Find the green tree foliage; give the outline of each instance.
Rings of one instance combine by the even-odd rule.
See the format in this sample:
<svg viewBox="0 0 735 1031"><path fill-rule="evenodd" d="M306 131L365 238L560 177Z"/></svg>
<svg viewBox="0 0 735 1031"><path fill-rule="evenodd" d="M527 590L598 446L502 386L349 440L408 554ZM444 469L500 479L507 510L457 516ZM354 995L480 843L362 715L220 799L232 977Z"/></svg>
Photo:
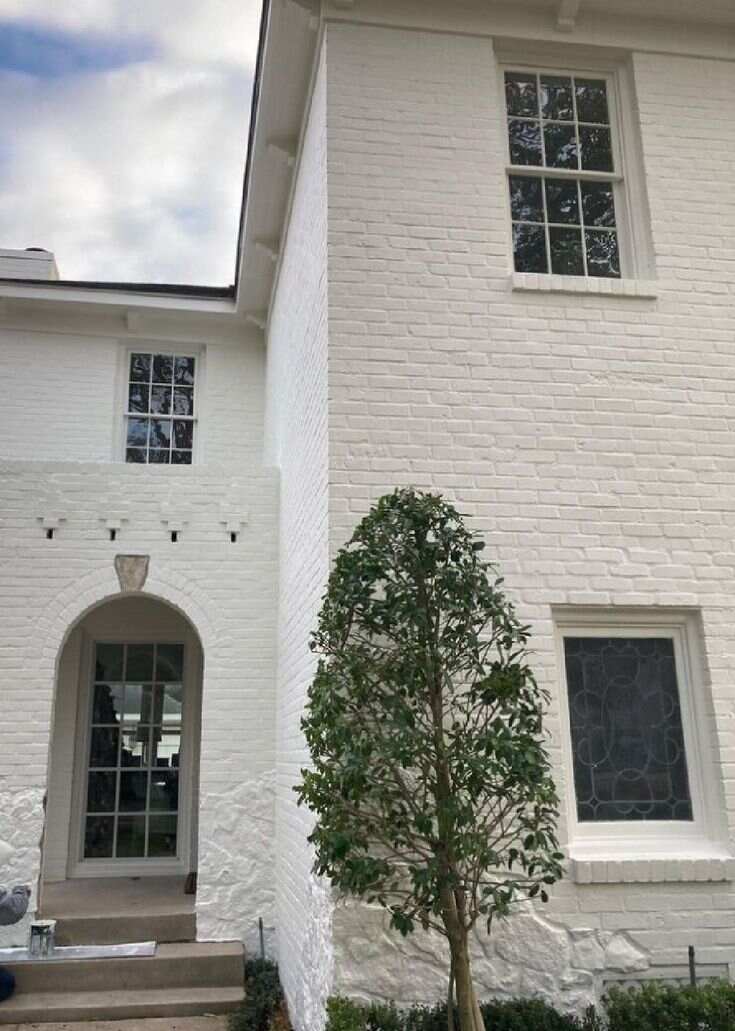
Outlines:
<svg viewBox="0 0 735 1031"><path fill-rule="evenodd" d="M420 926L446 936L462 1031L482 1031L483 1024L470 969L469 936L477 921L508 916L517 902L534 897L546 901L546 887L559 879L562 860L555 835L558 801L544 745L541 720L547 699L536 683L527 656L528 629L520 624L493 567L482 560L483 542L467 529L458 511L439 496L404 488L380 499L336 558L312 643L320 659L302 725L314 765L303 773L298 798L315 812L315 871L330 878L339 891L386 907L394 927L405 936Z"/></svg>

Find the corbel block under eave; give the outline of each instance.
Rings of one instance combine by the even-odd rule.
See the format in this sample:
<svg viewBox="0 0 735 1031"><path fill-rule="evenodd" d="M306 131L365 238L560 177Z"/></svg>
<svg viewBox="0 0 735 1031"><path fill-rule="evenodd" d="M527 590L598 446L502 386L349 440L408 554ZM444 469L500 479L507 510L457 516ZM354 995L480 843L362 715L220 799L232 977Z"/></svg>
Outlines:
<svg viewBox="0 0 735 1031"><path fill-rule="evenodd" d="M282 160L286 161L289 167L293 167L296 159L296 141L292 139L278 139L274 138L268 141L267 146L268 153Z"/></svg>
<svg viewBox="0 0 735 1031"><path fill-rule="evenodd" d="M265 255L275 264L278 260L280 249L280 242L277 240L273 240L255 239L255 245L256 249Z"/></svg>
<svg viewBox="0 0 735 1031"><path fill-rule="evenodd" d="M128 331L132 333L140 333L142 324L140 312L129 309L125 313L125 324Z"/></svg>
<svg viewBox="0 0 735 1031"><path fill-rule="evenodd" d="M581 0L560 0L557 12L556 25L557 31L566 32L573 32L576 26L576 21L581 4Z"/></svg>
<svg viewBox="0 0 735 1031"><path fill-rule="evenodd" d="M354 6L354 0L332 0L335 7L339 9L348 10L352 9Z"/></svg>
<svg viewBox="0 0 735 1031"><path fill-rule="evenodd" d="M253 312L245 312L245 321L252 324L263 331L266 329L268 321L268 311L255 311Z"/></svg>

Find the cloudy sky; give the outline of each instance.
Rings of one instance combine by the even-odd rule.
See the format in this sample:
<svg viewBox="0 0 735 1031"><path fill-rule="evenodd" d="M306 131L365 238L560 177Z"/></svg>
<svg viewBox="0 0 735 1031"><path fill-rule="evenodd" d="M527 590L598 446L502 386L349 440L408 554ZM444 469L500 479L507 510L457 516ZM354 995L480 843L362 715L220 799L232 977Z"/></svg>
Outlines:
<svg viewBox="0 0 735 1031"><path fill-rule="evenodd" d="M0 0L0 248L44 247L55 252L62 278L227 285L232 281L261 0Z"/></svg>

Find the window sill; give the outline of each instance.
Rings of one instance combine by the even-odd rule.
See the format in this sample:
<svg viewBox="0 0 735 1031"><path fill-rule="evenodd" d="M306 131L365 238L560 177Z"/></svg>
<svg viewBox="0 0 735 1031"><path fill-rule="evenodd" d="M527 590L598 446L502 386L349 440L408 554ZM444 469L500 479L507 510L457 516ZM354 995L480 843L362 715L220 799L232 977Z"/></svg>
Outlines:
<svg viewBox="0 0 735 1031"><path fill-rule="evenodd" d="M571 857L569 867L571 878L577 884L663 883L686 882L727 882L735 880L735 858L721 854L710 855L640 858L610 858L584 859Z"/></svg>
<svg viewBox="0 0 735 1031"><path fill-rule="evenodd" d="M627 279L588 278L580 276L571 276L513 272L510 276L512 290L520 292L543 292L612 297L624 297L648 300L655 300L658 296L657 284L651 281Z"/></svg>

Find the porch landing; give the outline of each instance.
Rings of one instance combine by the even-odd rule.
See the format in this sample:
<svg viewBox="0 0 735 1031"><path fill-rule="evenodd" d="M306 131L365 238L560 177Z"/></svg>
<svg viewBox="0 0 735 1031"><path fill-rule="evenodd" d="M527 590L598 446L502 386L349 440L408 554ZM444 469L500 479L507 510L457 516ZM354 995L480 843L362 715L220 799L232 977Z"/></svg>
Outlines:
<svg viewBox="0 0 735 1031"><path fill-rule="evenodd" d="M153 940L162 943L194 941L196 937L195 896L183 894L185 879L181 877L147 877L137 878L77 879L43 885L40 917L57 921L56 941L60 945L102 945Z"/></svg>

